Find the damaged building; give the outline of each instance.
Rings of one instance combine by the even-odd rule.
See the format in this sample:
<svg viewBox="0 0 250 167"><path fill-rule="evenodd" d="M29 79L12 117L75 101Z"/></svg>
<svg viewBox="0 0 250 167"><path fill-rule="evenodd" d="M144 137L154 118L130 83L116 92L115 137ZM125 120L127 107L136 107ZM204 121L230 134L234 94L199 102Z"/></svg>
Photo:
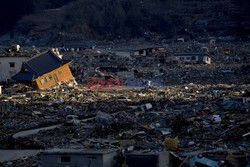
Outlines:
<svg viewBox="0 0 250 167"><path fill-rule="evenodd" d="M171 55L171 60L174 61L186 63L197 63L202 64L200 63L207 64L211 64L211 59L207 54L203 53L192 53L188 52L190 53L177 53L172 56Z"/></svg>
<svg viewBox="0 0 250 167"><path fill-rule="evenodd" d="M131 57L142 56L146 56L156 54L160 52L165 52L165 47L155 46L145 45L141 45L143 46L137 46L133 48L130 52Z"/></svg>
<svg viewBox="0 0 250 167"><path fill-rule="evenodd" d="M70 60L62 60L56 53L51 50L48 50L33 57L27 61L23 63L20 72L13 76L12 79L18 82L20 82L34 85L35 86L39 89L45 89L55 85L60 82L69 82L74 81L74 78L69 67Z"/></svg>

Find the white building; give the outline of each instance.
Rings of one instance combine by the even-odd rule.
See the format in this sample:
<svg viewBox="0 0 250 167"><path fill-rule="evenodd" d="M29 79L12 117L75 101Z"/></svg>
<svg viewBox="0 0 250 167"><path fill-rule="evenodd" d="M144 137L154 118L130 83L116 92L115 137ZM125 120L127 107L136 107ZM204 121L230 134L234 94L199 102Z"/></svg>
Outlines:
<svg viewBox="0 0 250 167"><path fill-rule="evenodd" d="M48 150L41 153L41 167L113 167L117 166L115 160L118 154L118 150L116 149L58 149L54 149Z"/></svg>
<svg viewBox="0 0 250 167"><path fill-rule="evenodd" d="M171 57L172 61L177 61L187 63L198 63L211 64L211 59L207 54L203 53L177 53L172 56Z"/></svg>
<svg viewBox="0 0 250 167"><path fill-rule="evenodd" d="M22 64L24 62L27 60L28 60L29 57L25 56L2 56L4 57L0 57L0 82L4 82L11 78L13 76L21 70Z"/></svg>

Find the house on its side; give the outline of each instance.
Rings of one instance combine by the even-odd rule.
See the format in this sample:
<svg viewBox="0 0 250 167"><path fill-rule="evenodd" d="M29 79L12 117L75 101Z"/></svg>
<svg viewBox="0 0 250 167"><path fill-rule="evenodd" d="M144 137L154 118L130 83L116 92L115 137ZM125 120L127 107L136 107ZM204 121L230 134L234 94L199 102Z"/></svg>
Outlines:
<svg viewBox="0 0 250 167"><path fill-rule="evenodd" d="M27 56L0 56L0 82L6 82L12 78L10 77L12 77L21 70L22 64L24 62L28 60L30 58Z"/></svg>
<svg viewBox="0 0 250 167"><path fill-rule="evenodd" d="M45 89L55 85L60 82L63 82L74 81L74 78L69 67L69 63L72 61L66 60L66 61L59 58L53 51L49 50L33 57L26 62L25 61L22 65L21 71L14 76L13 75L12 79L17 81L18 82L28 83L32 83L36 85L37 88L41 89Z"/></svg>
<svg viewBox="0 0 250 167"><path fill-rule="evenodd" d="M196 63L203 64L201 63L207 64L211 64L211 58L205 53L177 53L175 54L171 57L172 62L173 61L175 61L187 63Z"/></svg>

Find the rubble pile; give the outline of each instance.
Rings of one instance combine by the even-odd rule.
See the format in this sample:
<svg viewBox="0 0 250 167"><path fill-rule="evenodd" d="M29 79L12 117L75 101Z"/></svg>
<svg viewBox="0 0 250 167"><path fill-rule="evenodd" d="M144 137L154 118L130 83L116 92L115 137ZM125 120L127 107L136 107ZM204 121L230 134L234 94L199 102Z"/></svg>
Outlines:
<svg viewBox="0 0 250 167"><path fill-rule="evenodd" d="M56 147L58 148L77 147L100 149L105 148L123 148L121 141L133 141L130 145L125 147L127 149L132 146L136 150L168 150L177 154L183 160L188 157L193 157L197 152L202 153L207 153L212 150L214 151L213 156L220 152L224 152L225 156L220 156L219 160L226 160L226 156L231 150L235 153L243 155L248 153L250 144L249 139L249 103L246 102L245 95L249 90L248 85L228 85L224 84L212 85L204 85L186 84L188 85L172 86L165 87L159 90L155 89L109 90L105 91L101 90L88 90L81 86L66 87L65 85L59 85L58 87L44 91L32 91L10 95L2 100L10 103L10 112L3 112L1 130L6 136L1 136L2 148L24 148L28 149L35 148L48 149ZM38 133L12 140L11 145L9 140L14 133L23 130L42 126L60 124L61 125L52 130L43 130ZM65 123L67 115L77 115L80 122L70 125ZM130 101L119 101L118 97L127 97Z"/></svg>

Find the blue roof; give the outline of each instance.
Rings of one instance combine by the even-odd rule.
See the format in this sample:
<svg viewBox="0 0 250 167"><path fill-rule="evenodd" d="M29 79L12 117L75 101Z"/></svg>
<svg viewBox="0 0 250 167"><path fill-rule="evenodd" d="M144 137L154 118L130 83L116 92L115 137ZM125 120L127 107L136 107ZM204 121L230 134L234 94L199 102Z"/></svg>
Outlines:
<svg viewBox="0 0 250 167"><path fill-rule="evenodd" d="M49 72L54 70L58 68L64 64L71 62L69 61L64 61L59 58L53 51L49 50L33 57L26 62L22 64L22 69L19 73L12 77L12 79L17 80L27 81L30 80L30 81Z"/></svg>
<svg viewBox="0 0 250 167"><path fill-rule="evenodd" d="M33 73L25 72L20 72L18 73L14 76L11 78L14 80L26 81L30 81L34 80L35 75Z"/></svg>
<svg viewBox="0 0 250 167"><path fill-rule="evenodd" d="M35 73L39 76L40 76L53 70L60 67L63 63L64 64L62 60L50 50L47 51L33 57L25 63L24 62L23 67Z"/></svg>

